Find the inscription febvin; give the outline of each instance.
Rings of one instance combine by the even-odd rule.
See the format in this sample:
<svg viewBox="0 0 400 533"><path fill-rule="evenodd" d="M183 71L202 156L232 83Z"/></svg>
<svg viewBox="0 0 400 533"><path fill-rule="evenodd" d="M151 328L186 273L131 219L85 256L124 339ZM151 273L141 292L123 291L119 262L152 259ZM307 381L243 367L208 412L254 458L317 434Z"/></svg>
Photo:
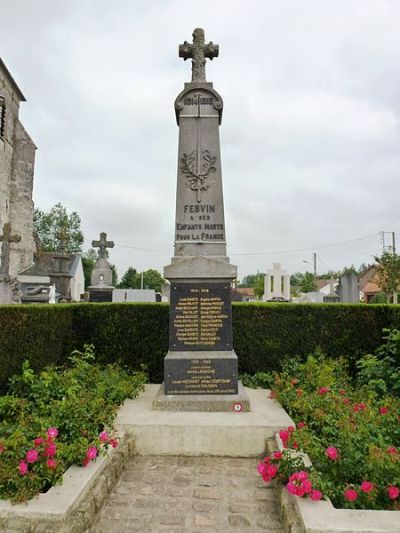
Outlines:
<svg viewBox="0 0 400 533"><path fill-rule="evenodd" d="M175 351L189 350L194 351L221 350L232 350L232 322L230 298L230 284L226 282L193 283L189 284L182 282L174 282L171 286L170 311L170 350Z"/></svg>

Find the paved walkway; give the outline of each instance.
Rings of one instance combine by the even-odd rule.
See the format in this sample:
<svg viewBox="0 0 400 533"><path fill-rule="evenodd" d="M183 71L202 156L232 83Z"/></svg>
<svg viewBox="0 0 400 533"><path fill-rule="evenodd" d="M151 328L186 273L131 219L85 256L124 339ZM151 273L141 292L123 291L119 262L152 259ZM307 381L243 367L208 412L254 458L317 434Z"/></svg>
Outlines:
<svg viewBox="0 0 400 533"><path fill-rule="evenodd" d="M90 531L94 533L127 533L139 531L145 533L185 533L210 532L214 533L263 532L283 533L273 489L265 487L256 471L257 459L227 458L136 456L126 468Z"/></svg>

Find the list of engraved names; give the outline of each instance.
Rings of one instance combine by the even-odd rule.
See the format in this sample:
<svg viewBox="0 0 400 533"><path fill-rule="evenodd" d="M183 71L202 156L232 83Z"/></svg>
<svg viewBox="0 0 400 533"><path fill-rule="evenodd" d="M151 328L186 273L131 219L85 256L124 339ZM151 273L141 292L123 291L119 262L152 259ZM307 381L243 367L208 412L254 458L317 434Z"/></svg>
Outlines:
<svg viewBox="0 0 400 533"><path fill-rule="evenodd" d="M188 284L176 283L172 285L171 296L171 320L170 324L172 337L171 349L178 350L212 350L231 349L231 313L229 297L230 288L229 283Z"/></svg>

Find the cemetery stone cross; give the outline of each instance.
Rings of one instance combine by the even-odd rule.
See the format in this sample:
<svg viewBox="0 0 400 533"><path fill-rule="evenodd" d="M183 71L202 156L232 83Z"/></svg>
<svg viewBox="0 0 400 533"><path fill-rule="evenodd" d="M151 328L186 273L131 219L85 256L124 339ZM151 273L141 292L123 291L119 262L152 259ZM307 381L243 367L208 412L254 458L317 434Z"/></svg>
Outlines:
<svg viewBox="0 0 400 533"><path fill-rule="evenodd" d="M65 253L66 251L66 244L68 241L68 235L64 227L56 234L56 238L58 239L59 243L59 247L58 251L61 253Z"/></svg>
<svg viewBox="0 0 400 533"><path fill-rule="evenodd" d="M192 59L192 82L206 82L205 71L206 57L211 60L215 57L218 57L219 51L219 46L212 43L205 44L205 39L204 30L200 28L196 28L193 33L193 44L191 44L186 41L181 45L179 47L179 57L182 57L185 61L190 58Z"/></svg>
<svg viewBox="0 0 400 533"><path fill-rule="evenodd" d="M106 256L106 249L109 248L113 248L114 246L114 242L112 241L107 241L107 235L105 232L101 232L103 233L100 233L100 240L98 241L93 240L92 243L92 247L97 248L99 248L99 257L101 258L105 258Z"/></svg>
<svg viewBox="0 0 400 533"><path fill-rule="evenodd" d="M10 259L9 255L10 251L10 243L14 242L16 243L21 241L21 236L16 234L14 235L11 234L11 223L5 223L3 227L3 233L0 237L0 241L2 241L1 265L0 270L0 275L7 277L9 276L9 269Z"/></svg>

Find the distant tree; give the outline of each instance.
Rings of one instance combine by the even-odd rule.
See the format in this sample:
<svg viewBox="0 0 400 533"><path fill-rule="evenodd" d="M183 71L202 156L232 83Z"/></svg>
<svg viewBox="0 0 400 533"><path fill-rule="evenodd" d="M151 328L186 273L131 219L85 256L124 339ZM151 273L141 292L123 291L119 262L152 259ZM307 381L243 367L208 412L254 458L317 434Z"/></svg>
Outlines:
<svg viewBox="0 0 400 533"><path fill-rule="evenodd" d="M66 207L59 202L53 206L49 212L42 211L38 207L34 211L33 221L34 229L41 241L44 251L57 251L59 247L58 233L62 230L66 231L67 239L65 245L66 252L71 253L81 253L84 237L80 228L81 220L77 212L74 211L68 214Z"/></svg>
<svg viewBox="0 0 400 533"><path fill-rule="evenodd" d="M397 294L400 284L400 256L394 253L388 252L384 252L380 257L375 257L375 259L378 264L378 269L376 275L379 285L385 293L389 302L391 297L393 297L393 303L397 303Z"/></svg>
<svg viewBox="0 0 400 533"><path fill-rule="evenodd" d="M256 274L249 274L244 277L239 285L240 288L253 288L256 296L259 299L263 297L264 291L264 282L265 274L259 272Z"/></svg>
<svg viewBox="0 0 400 533"><path fill-rule="evenodd" d="M124 273L118 286L120 288L125 288L140 289L142 281L142 273L137 271L134 267L129 267L127 271ZM143 288L153 289L157 292L161 292L161 288L164 281L161 275L158 271L153 269L148 270L143 272Z"/></svg>
<svg viewBox="0 0 400 533"><path fill-rule="evenodd" d="M85 288L87 288L90 284L91 274L95 265L97 259L97 255L96 251L92 248L88 250L82 255L82 262L84 274L85 282Z"/></svg>
<svg viewBox="0 0 400 533"><path fill-rule="evenodd" d="M300 288L301 292L305 293L309 292L313 292L316 290L315 277L313 273L307 272L304 275L300 285Z"/></svg>

